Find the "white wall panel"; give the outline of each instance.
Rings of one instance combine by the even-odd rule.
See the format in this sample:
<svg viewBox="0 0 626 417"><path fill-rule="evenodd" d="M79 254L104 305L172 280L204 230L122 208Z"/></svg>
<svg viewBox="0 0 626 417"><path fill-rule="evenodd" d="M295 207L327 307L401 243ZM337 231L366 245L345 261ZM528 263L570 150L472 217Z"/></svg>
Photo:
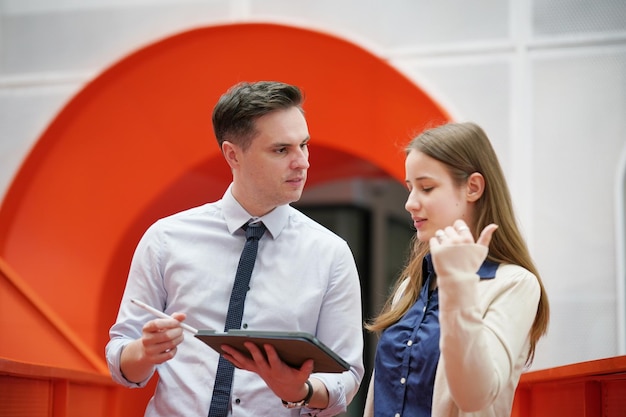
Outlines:
<svg viewBox="0 0 626 417"><path fill-rule="evenodd" d="M27 154L48 125L53 117L65 103L68 97L77 92L77 86L69 84L55 84L53 85L44 85L0 87L0 195L4 195Z"/></svg>
<svg viewBox="0 0 626 417"><path fill-rule="evenodd" d="M451 113L452 117L458 121L472 121L481 125L489 136L498 155L505 174L510 177L513 155L511 155L510 136L511 78L510 59L504 56L493 57L487 56L480 59L466 57L433 59L416 59L399 63L405 71L419 85L423 87L438 102Z"/></svg>
<svg viewBox="0 0 626 417"><path fill-rule="evenodd" d="M98 2L98 7L80 7L57 10L5 13L1 15L0 28L3 41L0 64L0 75L77 71L100 71L137 49L171 35L201 26L225 22L230 15L231 5L224 1L193 2L182 5L175 2L146 4L142 7L134 5L113 7L104 2Z"/></svg>
<svg viewBox="0 0 626 417"><path fill-rule="evenodd" d="M567 354L553 356L543 364L574 362L618 354L616 301L618 301L616 287L614 188L617 167L626 136L626 108L626 51L623 47L600 53L589 49L570 51L566 54L544 51L535 57L533 65L534 174L535 206L535 255L550 295L554 314L549 338L544 344L553 349L566 345ZM596 343L589 343L587 332L596 333ZM581 312L585 313L585 320L580 322ZM598 335L598 328L606 330Z"/></svg>
<svg viewBox="0 0 626 417"><path fill-rule="evenodd" d="M354 34L358 38L371 40L384 48L407 48L464 42L486 41L507 38L509 34L508 15L508 2L499 0L466 1L454 0L390 0L386 1L374 0L330 0L302 1L266 0L252 3L252 16L257 17L280 17L313 24L340 33Z"/></svg>
<svg viewBox="0 0 626 417"><path fill-rule="evenodd" d="M539 369L575 363L592 359L611 357L616 355L614 348L617 341L615 330L615 298L606 296L573 296L569 294L560 295L552 290L551 295L552 308L549 335L539 341L534 362L531 369ZM590 278L588 294L593 294L593 279Z"/></svg>
<svg viewBox="0 0 626 417"><path fill-rule="evenodd" d="M554 35L594 33L623 32L626 28L626 0L594 0L590 1L572 0L534 0L533 26L534 32L537 36Z"/></svg>

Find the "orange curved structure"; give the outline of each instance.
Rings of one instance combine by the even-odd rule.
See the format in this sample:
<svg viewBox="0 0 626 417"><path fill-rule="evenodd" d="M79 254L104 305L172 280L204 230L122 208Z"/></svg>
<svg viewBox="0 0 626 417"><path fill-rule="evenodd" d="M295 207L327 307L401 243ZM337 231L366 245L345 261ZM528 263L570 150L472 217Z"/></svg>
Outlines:
<svg viewBox="0 0 626 417"><path fill-rule="evenodd" d="M211 110L218 97L235 82L268 79L279 80L299 85L306 94L305 108L312 138L309 184L350 177L389 176L403 181L403 144L422 128L449 120L449 116L420 89L384 61L353 44L324 33L275 24L236 24L195 29L163 40L139 50L106 70L75 96L49 125L17 174L0 208L0 332L20 337L3 338L0 348L0 373L19 378L21 369L33 379L49 380L55 375L80 375L77 383L51 384L52 398L62 402L57 415L73 415L67 404L78 397L75 390L87 383L102 391L111 405L111 391L121 406L109 406L104 416L140 415L151 389L119 392L97 378L108 375L103 352L118 307L134 247L147 226L160 217L219 198L232 178L211 131ZM10 384L0 377L0 392Z"/></svg>
<svg viewBox="0 0 626 417"><path fill-rule="evenodd" d="M529 372L522 375L517 389L511 417L551 417L556 416L579 417L620 417L626 415L626 356L613 357L572 364L553 368Z"/></svg>

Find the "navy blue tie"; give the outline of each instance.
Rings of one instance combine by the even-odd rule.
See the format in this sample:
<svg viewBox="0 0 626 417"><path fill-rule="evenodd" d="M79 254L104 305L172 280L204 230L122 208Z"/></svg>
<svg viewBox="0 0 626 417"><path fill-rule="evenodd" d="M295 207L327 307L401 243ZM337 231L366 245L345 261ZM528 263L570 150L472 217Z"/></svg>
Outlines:
<svg viewBox="0 0 626 417"><path fill-rule="evenodd" d="M264 233L266 229L262 222L254 223L249 223L243 226L246 233L246 241L240 259L230 299L228 311L226 319L224 331L231 329L240 329L242 318L245 299L249 286L250 277L255 263L258 247L258 242ZM228 407L233 378L234 366L229 362L220 356L218 364L211 404L208 417L226 417L228 412Z"/></svg>

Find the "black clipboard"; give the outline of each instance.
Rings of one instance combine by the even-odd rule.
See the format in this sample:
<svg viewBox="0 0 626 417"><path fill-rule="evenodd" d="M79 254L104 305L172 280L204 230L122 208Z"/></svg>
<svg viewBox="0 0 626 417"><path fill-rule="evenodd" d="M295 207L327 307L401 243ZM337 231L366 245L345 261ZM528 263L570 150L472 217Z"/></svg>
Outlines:
<svg viewBox="0 0 626 417"><path fill-rule="evenodd" d="M350 365L338 355L310 333L300 332L262 331L232 330L225 332L219 332L207 330L201 330L194 336L222 355L221 345L229 345L244 354L250 356L248 351L242 343L247 342L253 342L263 351L262 344L269 344L273 346L282 360L290 366L298 368L306 359L314 359L314 368L313 372L338 373L344 372L350 369Z"/></svg>

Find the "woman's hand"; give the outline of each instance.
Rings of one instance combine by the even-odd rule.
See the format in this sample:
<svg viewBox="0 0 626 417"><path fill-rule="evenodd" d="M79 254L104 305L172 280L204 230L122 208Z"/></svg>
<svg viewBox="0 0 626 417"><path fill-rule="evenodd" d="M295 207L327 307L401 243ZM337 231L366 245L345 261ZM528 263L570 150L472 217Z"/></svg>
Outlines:
<svg viewBox="0 0 626 417"><path fill-rule="evenodd" d="M471 231L464 221L460 220L456 220L453 225L437 231L434 237L429 240L431 254L436 273L439 277L456 276L460 274L475 274L478 270L488 254L488 247L491 241L492 236L498 226L493 223L485 227L475 242Z"/></svg>
<svg viewBox="0 0 626 417"><path fill-rule="evenodd" d="M429 240L431 250L443 246L450 246L464 244L470 244L475 243L484 246L488 248L493 234L498 227L496 224L491 224L485 227L476 241L475 241L470 229L463 220L458 219L454 222L453 226L449 226L442 230L442 229L437 230L436 235Z"/></svg>

